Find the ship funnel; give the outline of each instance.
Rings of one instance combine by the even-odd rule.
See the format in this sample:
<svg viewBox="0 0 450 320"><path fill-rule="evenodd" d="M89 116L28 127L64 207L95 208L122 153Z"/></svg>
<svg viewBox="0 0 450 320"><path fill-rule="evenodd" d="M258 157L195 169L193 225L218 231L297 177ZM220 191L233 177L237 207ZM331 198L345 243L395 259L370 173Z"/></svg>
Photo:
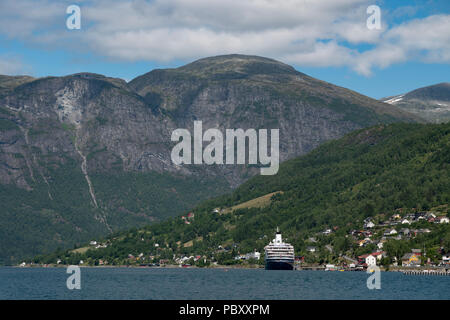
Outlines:
<svg viewBox="0 0 450 320"><path fill-rule="evenodd" d="M282 237L280 231L279 233L279 229L277 226L277 231L274 241L274 243L282 243Z"/></svg>

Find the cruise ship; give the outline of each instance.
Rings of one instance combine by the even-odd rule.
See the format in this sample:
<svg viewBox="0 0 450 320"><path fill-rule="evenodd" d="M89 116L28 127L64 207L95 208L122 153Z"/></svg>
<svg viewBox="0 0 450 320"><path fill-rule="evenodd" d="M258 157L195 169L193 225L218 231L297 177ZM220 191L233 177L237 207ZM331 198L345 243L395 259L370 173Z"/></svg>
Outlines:
<svg viewBox="0 0 450 320"><path fill-rule="evenodd" d="M281 232L280 234L279 230L277 226L277 232L275 237L265 248L265 270L293 270L294 262L294 247L290 244L283 242Z"/></svg>

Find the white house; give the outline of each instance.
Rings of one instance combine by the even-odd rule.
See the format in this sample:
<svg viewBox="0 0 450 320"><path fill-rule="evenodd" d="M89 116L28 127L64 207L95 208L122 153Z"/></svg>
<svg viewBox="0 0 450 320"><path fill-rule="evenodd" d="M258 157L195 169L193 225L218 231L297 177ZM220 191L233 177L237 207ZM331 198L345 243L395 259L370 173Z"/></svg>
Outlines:
<svg viewBox="0 0 450 320"><path fill-rule="evenodd" d="M368 265L376 265L377 258L375 256L371 255L367 256L365 259L365 263Z"/></svg>
<svg viewBox="0 0 450 320"><path fill-rule="evenodd" d="M438 218L440 218L439 222L442 224L443 223L449 223L450 221L448 217L444 217L445 216L441 217Z"/></svg>
<svg viewBox="0 0 450 320"><path fill-rule="evenodd" d="M261 255L259 252L255 251L254 252L248 253L244 256L246 260L250 259L254 259L259 260Z"/></svg>
<svg viewBox="0 0 450 320"><path fill-rule="evenodd" d="M385 231L384 234L385 235L392 235L397 234L397 231L394 229L389 229Z"/></svg>
<svg viewBox="0 0 450 320"><path fill-rule="evenodd" d="M404 219L400 222L403 224L411 224L411 223L408 219Z"/></svg>
<svg viewBox="0 0 450 320"><path fill-rule="evenodd" d="M367 222L369 223L366 223L364 227L367 229L372 228L376 225L371 221Z"/></svg>
<svg viewBox="0 0 450 320"><path fill-rule="evenodd" d="M379 252L374 252L370 254L363 255L358 257L360 261L362 260L368 265L376 265L377 261L381 261L382 257L386 254L385 253L384 251L377 251Z"/></svg>

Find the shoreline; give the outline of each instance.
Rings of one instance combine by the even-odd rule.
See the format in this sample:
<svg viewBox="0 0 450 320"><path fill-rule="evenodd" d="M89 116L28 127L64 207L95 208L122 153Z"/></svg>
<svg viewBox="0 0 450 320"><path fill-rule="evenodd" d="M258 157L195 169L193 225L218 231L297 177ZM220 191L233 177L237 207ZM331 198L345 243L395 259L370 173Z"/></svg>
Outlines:
<svg viewBox="0 0 450 320"><path fill-rule="evenodd" d="M229 266L225 265L220 265L204 267L174 265L152 266L122 265L104 265L100 266L80 265L75 265L81 268L104 268L108 269L115 268L152 269L219 269L227 271L230 269L265 269L263 265L240 266L232 265ZM398 272L413 275L450 275L450 267L416 267L412 268L404 267L396 267L387 269L380 266L380 272ZM346 269L326 270L323 267L317 266L316 267L296 268L291 271L315 271L338 272L367 272L367 270L354 270ZM66 268L70 265L53 264L49 265L30 265L22 266L18 265L12 266L0 266L0 268L17 268L21 269L44 268Z"/></svg>

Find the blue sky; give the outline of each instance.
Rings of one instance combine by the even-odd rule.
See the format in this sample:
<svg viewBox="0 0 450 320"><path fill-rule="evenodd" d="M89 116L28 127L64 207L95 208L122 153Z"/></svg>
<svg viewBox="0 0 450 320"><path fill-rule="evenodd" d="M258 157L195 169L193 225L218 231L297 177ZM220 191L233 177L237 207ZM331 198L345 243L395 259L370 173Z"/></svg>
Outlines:
<svg viewBox="0 0 450 320"><path fill-rule="evenodd" d="M185 0L85 1L18 0L1 2L0 7L0 74L28 74L36 77L65 75L80 72L92 72L130 80L155 68L176 67L197 59L213 55L233 53L254 54L273 58L292 65L298 70L320 79L348 88L375 98L379 98L406 92L416 88L442 82L449 82L450 66L450 0L383 1L345 0L339 2L330 0L281 1L277 2L264 0L246 1ZM65 23L68 16L65 11L69 4L78 4L81 10L81 30L68 30ZM369 30L366 25L368 5L377 4L381 10L381 30Z"/></svg>

